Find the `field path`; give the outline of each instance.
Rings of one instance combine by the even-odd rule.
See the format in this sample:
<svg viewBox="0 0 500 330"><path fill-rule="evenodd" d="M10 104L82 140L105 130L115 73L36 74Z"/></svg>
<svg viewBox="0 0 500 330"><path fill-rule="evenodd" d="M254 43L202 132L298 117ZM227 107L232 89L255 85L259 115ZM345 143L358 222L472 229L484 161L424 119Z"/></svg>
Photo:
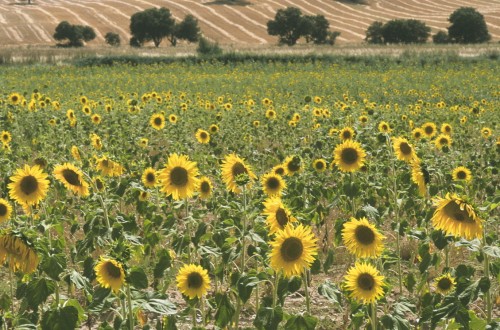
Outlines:
<svg viewBox="0 0 500 330"><path fill-rule="evenodd" d="M129 31L130 17L136 12L153 7L165 7L169 9L176 20L180 21L189 13L198 19L203 34L210 39L226 45L256 45L275 44L278 38L267 34L267 22L273 19L277 10L291 6L299 8L305 15L323 15L329 20L331 29L341 33L337 40L341 43L362 43L368 26L375 21L385 22L394 18L422 20L432 29L432 34L449 26L448 17L456 9L463 6L474 7L484 15L493 42L500 42L500 0L367 0L366 4L352 4L347 1L327 0L236 0L234 5L230 0L46 0L33 0L33 5L27 5L26 0L0 0L0 45L53 45L57 42L52 38L56 25L65 20L73 24L88 25L94 28L97 38L90 44L104 44L104 35L108 32L115 32L121 36L123 44L127 44L131 36Z"/></svg>

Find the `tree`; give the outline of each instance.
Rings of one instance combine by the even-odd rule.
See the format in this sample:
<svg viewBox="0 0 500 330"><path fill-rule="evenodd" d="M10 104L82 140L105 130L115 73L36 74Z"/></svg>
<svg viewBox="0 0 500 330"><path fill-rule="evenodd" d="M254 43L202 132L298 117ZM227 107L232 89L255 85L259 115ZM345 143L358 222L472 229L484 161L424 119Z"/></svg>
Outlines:
<svg viewBox="0 0 500 330"><path fill-rule="evenodd" d="M132 36L141 46L144 42L153 41L155 48L159 46L162 40L172 34L175 25L175 21L167 8L161 7L163 8L152 8L133 14L131 18L130 29Z"/></svg>
<svg viewBox="0 0 500 330"><path fill-rule="evenodd" d="M384 43L401 43L405 44L416 43L425 43L430 35L430 28L423 22L418 20L412 19L394 19L384 24L382 28L382 34Z"/></svg>
<svg viewBox="0 0 500 330"><path fill-rule="evenodd" d="M311 41L316 44L326 44L329 36L329 23L325 16L321 15L317 15L315 16L305 16L301 18L300 25L300 30L302 34L306 39L306 43L307 42Z"/></svg>
<svg viewBox="0 0 500 330"><path fill-rule="evenodd" d="M121 42L121 40L119 34L111 32L107 32L105 36L105 42L110 45L116 47L120 46Z"/></svg>
<svg viewBox="0 0 500 330"><path fill-rule="evenodd" d="M301 26L302 14L299 8L292 7L288 7L285 9L279 9L275 15L275 19L267 22L267 30L269 35L279 36L279 44L285 44L291 46L296 44L297 40L303 35L303 26Z"/></svg>
<svg viewBox="0 0 500 330"><path fill-rule="evenodd" d="M433 42L433 43L438 44L444 44L449 43L449 38L448 34L444 31L439 31L434 35L432 36Z"/></svg>
<svg viewBox="0 0 500 330"><path fill-rule="evenodd" d="M384 24L382 22L378 21L374 21L368 28L365 33L366 36L364 40L371 44L382 44L384 43L383 34L383 28Z"/></svg>
<svg viewBox="0 0 500 330"><path fill-rule="evenodd" d="M61 21L58 25L53 36L55 40L60 41L68 40L63 44L59 44L60 46L71 47L80 47L84 45L83 41L84 42L88 42L95 39L96 35L94 30L91 26L73 25L66 21Z"/></svg>
<svg viewBox="0 0 500 330"><path fill-rule="evenodd" d="M484 16L475 9L471 7L461 7L454 11L450 16L448 20L452 25L448 28L448 34L451 42L462 43L480 43L489 41L492 38L488 31Z"/></svg>
<svg viewBox="0 0 500 330"><path fill-rule="evenodd" d="M192 15L189 14L185 16L184 20L179 23L175 25L174 32L169 39L172 45L175 46L178 39L185 40L189 42L196 42L199 40L201 33L200 29L198 25L198 20Z"/></svg>

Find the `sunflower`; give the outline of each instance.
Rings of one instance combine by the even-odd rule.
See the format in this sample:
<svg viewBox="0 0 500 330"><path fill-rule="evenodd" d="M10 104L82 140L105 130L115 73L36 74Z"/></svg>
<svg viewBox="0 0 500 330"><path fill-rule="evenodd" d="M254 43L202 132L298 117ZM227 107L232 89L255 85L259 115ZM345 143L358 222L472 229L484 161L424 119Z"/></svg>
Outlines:
<svg viewBox="0 0 500 330"><path fill-rule="evenodd" d="M4 199L0 198L0 223L6 222L10 217L12 213L12 207L8 201Z"/></svg>
<svg viewBox="0 0 500 330"><path fill-rule="evenodd" d="M383 121L379 123L378 128L379 132L382 133L390 133L392 130L389 123Z"/></svg>
<svg viewBox="0 0 500 330"><path fill-rule="evenodd" d="M342 141L351 140L354 138L355 134L355 132L353 128L349 127L344 127L346 128L341 129L339 135L339 136Z"/></svg>
<svg viewBox="0 0 500 330"><path fill-rule="evenodd" d="M355 142L351 140L347 140L336 146L334 152L334 161L341 171L348 172L353 172L359 169L364 163L366 153L358 142Z"/></svg>
<svg viewBox="0 0 500 330"><path fill-rule="evenodd" d="M450 136L445 134L440 134L435 140L434 142L436 147L440 150L444 147L448 147L449 148L451 146L452 140Z"/></svg>
<svg viewBox="0 0 500 330"><path fill-rule="evenodd" d="M96 161L96 165L97 169L101 172L102 175L111 176L111 177L115 176L119 176L123 174L124 170L124 168L119 164L113 161L105 156L101 157L103 158L98 158Z"/></svg>
<svg viewBox="0 0 500 330"><path fill-rule="evenodd" d="M368 117L365 115L363 115L358 118L358 119L362 125L366 124L368 121Z"/></svg>
<svg viewBox="0 0 500 330"><path fill-rule="evenodd" d="M211 134L215 134L219 132L219 126L215 124L212 124L211 126L210 124L209 131Z"/></svg>
<svg viewBox="0 0 500 330"><path fill-rule="evenodd" d="M476 238L482 238L483 232L482 220L477 216L473 206L468 203L463 199L454 194L447 193L446 198L437 198L434 202L436 209L431 220L435 228L443 231L447 234L457 237L463 237L469 240Z"/></svg>
<svg viewBox="0 0 500 330"><path fill-rule="evenodd" d="M145 169L141 177L141 179L145 187L149 188L153 188L158 182L156 171L156 170L150 167L146 168L148 169Z"/></svg>
<svg viewBox="0 0 500 330"><path fill-rule="evenodd" d="M379 299L383 296L384 278L375 267L367 263L357 263L352 267L350 268L344 278L345 279L346 289L351 292L350 297L361 303L367 304L372 303Z"/></svg>
<svg viewBox="0 0 500 330"><path fill-rule="evenodd" d="M483 127L481 130L481 134L485 139L489 138L492 134L492 130L491 129L487 127Z"/></svg>
<svg viewBox="0 0 500 330"><path fill-rule="evenodd" d="M91 141L91 145L92 145L94 149L99 150L101 150L103 146L101 138L96 134L94 133L93 132L90 136Z"/></svg>
<svg viewBox="0 0 500 330"><path fill-rule="evenodd" d="M23 234L16 232L10 232L0 236L0 265L6 262L9 264L9 268L14 272L20 271L24 273L31 273L35 271L39 262L38 256L32 244Z"/></svg>
<svg viewBox="0 0 500 330"><path fill-rule="evenodd" d="M88 98L85 96L81 96L80 98L80 102L82 105L86 105L88 102Z"/></svg>
<svg viewBox="0 0 500 330"><path fill-rule="evenodd" d="M463 181L470 182L472 179L471 171L467 168L463 166L458 166L460 167L455 168L452 173L452 177L454 181Z"/></svg>
<svg viewBox="0 0 500 330"><path fill-rule="evenodd" d="M11 142L12 138L10 132L6 131L2 131L0 135L1 142L4 144L9 144Z"/></svg>
<svg viewBox="0 0 500 330"><path fill-rule="evenodd" d="M81 156L79 150L77 146L73 145L70 150L71 154L74 159L74 160L79 161L81 161Z"/></svg>
<svg viewBox="0 0 500 330"><path fill-rule="evenodd" d="M317 240L312 232L310 227L299 225L295 228L289 224L284 229L277 232L275 238L271 243L272 249L270 256L270 265L275 271L283 270L284 276L289 277L302 274L305 268L309 268L314 261L317 254Z"/></svg>
<svg viewBox="0 0 500 330"><path fill-rule="evenodd" d="M99 114L95 114L91 116L92 123L96 125L100 124L101 122L101 116Z"/></svg>
<svg viewBox="0 0 500 330"><path fill-rule="evenodd" d="M161 183L161 191L168 195L172 195L173 200L179 200L191 197L194 193L199 183L198 174L198 170L196 162L189 161L189 157L182 155L178 155L174 153L169 156L166 166L161 172L159 176Z"/></svg>
<svg viewBox="0 0 500 330"><path fill-rule="evenodd" d="M312 165L315 170L320 173L325 171L327 168L327 164L325 160L323 159L318 159L314 160Z"/></svg>
<svg viewBox="0 0 500 330"><path fill-rule="evenodd" d="M356 219L351 217L351 221L345 223L342 230L342 239L349 252L360 258L364 258L377 257L381 255L383 250L383 240L385 237L381 234L379 232L374 225L370 224L366 218Z"/></svg>
<svg viewBox="0 0 500 330"><path fill-rule="evenodd" d="M435 283L436 288L436 292L445 295L450 292L454 290L456 283L455 279L448 273L445 274L435 279L434 283Z"/></svg>
<svg viewBox="0 0 500 330"><path fill-rule="evenodd" d="M252 125L256 128L258 128L260 125L260 121L256 120L252 122Z"/></svg>
<svg viewBox="0 0 500 330"><path fill-rule="evenodd" d="M419 159L414 159L411 163L411 170L412 168L411 177L412 181L416 184L417 184L420 196L425 197L427 192L427 188L426 187L430 180L429 175L423 164Z"/></svg>
<svg viewBox="0 0 500 330"><path fill-rule="evenodd" d="M23 169L17 169L14 175L10 177L11 183L8 184L9 192L10 197L20 203L24 203L30 205L38 204L46 195L49 187L49 181L46 174L42 171L40 167L36 165L32 167L25 165Z"/></svg>
<svg viewBox="0 0 500 330"><path fill-rule="evenodd" d="M176 277L177 286L182 294L193 300L197 296L200 300L204 294L205 295L210 288L210 279L207 271L201 266L192 264L188 264L183 266L179 271Z"/></svg>
<svg viewBox="0 0 500 330"><path fill-rule="evenodd" d="M90 116L92 113L92 111L90 107L86 105L84 106L83 106L82 110L85 115Z"/></svg>
<svg viewBox="0 0 500 330"><path fill-rule="evenodd" d="M149 122L150 122L150 124L154 129L159 130L163 129L165 125L165 118L163 114L159 113L156 113L152 115Z"/></svg>
<svg viewBox="0 0 500 330"><path fill-rule="evenodd" d="M424 132L422 128L416 128L412 130L412 136L415 140L419 140L424 136Z"/></svg>
<svg viewBox="0 0 500 330"><path fill-rule="evenodd" d="M268 109L265 114L266 118L273 120L276 119L277 115L275 111L271 109Z"/></svg>
<svg viewBox="0 0 500 330"><path fill-rule="evenodd" d="M139 194L139 201L142 201L143 202L149 199L150 195L149 192L145 191L140 191Z"/></svg>
<svg viewBox="0 0 500 330"><path fill-rule="evenodd" d="M244 159L240 158L240 157L233 153L225 156L225 158L222 163L222 178L226 185L228 191L235 193L240 193L241 191L236 182L237 177L242 174L247 174L250 180L254 180L258 178L253 172L250 166L245 164Z"/></svg>
<svg viewBox="0 0 500 330"><path fill-rule="evenodd" d="M22 102L23 97L18 93L11 93L8 97L9 102L14 105L16 105Z"/></svg>
<svg viewBox="0 0 500 330"><path fill-rule="evenodd" d="M101 192L104 191L105 187L105 183L103 179L99 176L95 177L92 180L94 184L94 186L96 190Z"/></svg>
<svg viewBox="0 0 500 330"><path fill-rule="evenodd" d="M443 123L441 126L441 132L442 134L451 135L452 131L452 127L451 125L447 123Z"/></svg>
<svg viewBox="0 0 500 330"><path fill-rule="evenodd" d="M200 198L203 199L207 199L212 195L213 187L211 180L208 177L204 176L200 178L198 189Z"/></svg>
<svg viewBox="0 0 500 330"><path fill-rule="evenodd" d="M56 165L54 169L54 177L61 182L62 182L65 187L73 192L78 195L84 197L89 195L89 187L88 183L84 180L82 171L70 163L66 163L61 165Z"/></svg>
<svg viewBox="0 0 500 330"><path fill-rule="evenodd" d="M422 125L422 129L426 138L431 138L436 134L437 130L436 126L435 124L431 122L427 122Z"/></svg>
<svg viewBox="0 0 500 330"><path fill-rule="evenodd" d="M411 162L416 156L415 151L412 145L404 138L399 137L397 138L393 138L393 148L396 155L397 159L408 162Z"/></svg>
<svg viewBox="0 0 500 330"><path fill-rule="evenodd" d="M280 164L273 167L271 172L272 172L277 175L283 176L287 174L286 168L281 164Z"/></svg>
<svg viewBox="0 0 500 330"><path fill-rule="evenodd" d="M283 162L283 166L285 167L287 175L292 176L296 173L300 172L302 169L302 161L300 157L295 155L293 156L288 156Z"/></svg>
<svg viewBox="0 0 500 330"><path fill-rule="evenodd" d="M202 144L207 144L210 140L210 135L207 131L200 129L199 128L196 132L195 136L198 142Z"/></svg>
<svg viewBox="0 0 500 330"><path fill-rule="evenodd" d="M271 172L266 174L262 176L261 181L263 188L264 193L268 196L273 196L280 195L283 189L286 189L286 184L282 177L279 175L275 174Z"/></svg>
<svg viewBox="0 0 500 330"><path fill-rule="evenodd" d="M102 257L94 268L96 274L97 280L100 285L105 288L109 288L113 290L113 292L117 293L125 282L125 273L123 267L121 263L113 259Z"/></svg>
<svg viewBox="0 0 500 330"><path fill-rule="evenodd" d="M277 232L284 229L288 223L297 221L297 219L291 215L291 212L284 206L280 197L277 196L266 199L263 203L264 209L262 213L266 216L266 222L269 228L269 234L272 235Z"/></svg>

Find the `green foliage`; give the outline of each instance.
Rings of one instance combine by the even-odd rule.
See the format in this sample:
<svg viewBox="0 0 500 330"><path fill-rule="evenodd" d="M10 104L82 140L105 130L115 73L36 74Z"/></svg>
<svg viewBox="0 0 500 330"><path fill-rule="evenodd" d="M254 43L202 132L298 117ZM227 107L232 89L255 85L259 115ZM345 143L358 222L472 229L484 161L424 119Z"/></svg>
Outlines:
<svg viewBox="0 0 500 330"><path fill-rule="evenodd" d="M199 55L204 56L214 56L222 54L222 50L218 43L213 42L203 37L202 36L199 40L197 49L196 50Z"/></svg>
<svg viewBox="0 0 500 330"><path fill-rule="evenodd" d="M68 40L66 43L58 44L58 46L65 47L82 47L84 44L84 42L88 42L96 38L96 34L92 27L88 26L77 25L73 25L66 21L62 21L56 26L55 32L53 36L55 40L60 41Z"/></svg>
<svg viewBox="0 0 500 330"><path fill-rule="evenodd" d="M446 44L450 42L447 32L443 31L438 31L437 33L432 36L433 43L438 44Z"/></svg>
<svg viewBox="0 0 500 330"><path fill-rule="evenodd" d="M121 42L121 40L119 34L111 32L107 32L105 36L105 41L108 45L116 47L120 46Z"/></svg>
<svg viewBox="0 0 500 330"><path fill-rule="evenodd" d="M368 28L364 35L366 35L365 40L366 41L371 44L382 44L384 43L383 32L384 23L379 21L374 21Z"/></svg>
<svg viewBox="0 0 500 330"><path fill-rule="evenodd" d="M419 43L425 43L430 35L430 28L423 22L418 20L412 19L396 19L386 22L382 29L382 35L385 43L397 44L404 43L402 44Z"/></svg>
<svg viewBox="0 0 500 330"><path fill-rule="evenodd" d="M76 329L78 322L78 309L73 306L67 306L62 308L58 308L54 310L49 310L44 313L41 322L41 330L67 330Z"/></svg>
<svg viewBox="0 0 500 330"><path fill-rule="evenodd" d="M185 40L189 42L195 42L199 41L201 33L200 28L198 24L198 20L192 15L188 14L180 23L176 24L175 29L175 35L174 33L176 39Z"/></svg>
<svg viewBox="0 0 500 330"><path fill-rule="evenodd" d="M448 28L449 41L457 43L481 43L489 41L492 38L488 31L484 16L474 8L470 7L461 7L453 12L448 19L451 24Z"/></svg>
<svg viewBox="0 0 500 330"><path fill-rule="evenodd" d="M134 39L134 44L142 45L146 42L153 41L155 47L159 47L162 40L170 35L174 32L175 21L171 14L169 9L163 7L161 8L150 8L132 15L130 25L130 30L131 34Z"/></svg>

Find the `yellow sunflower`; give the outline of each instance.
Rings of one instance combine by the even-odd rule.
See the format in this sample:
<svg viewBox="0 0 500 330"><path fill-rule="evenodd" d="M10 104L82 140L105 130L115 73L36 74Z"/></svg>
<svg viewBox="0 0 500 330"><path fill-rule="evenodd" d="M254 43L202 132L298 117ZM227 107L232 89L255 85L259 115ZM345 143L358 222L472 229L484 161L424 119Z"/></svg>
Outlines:
<svg viewBox="0 0 500 330"><path fill-rule="evenodd" d="M265 114L266 118L273 120L276 119L277 115L275 111L271 109L268 109Z"/></svg>
<svg viewBox="0 0 500 330"><path fill-rule="evenodd" d="M46 196L49 186L49 181L47 178L48 175L42 171L40 167L36 165L32 167L25 165L23 169L17 169L14 175L10 177L11 183L8 184L9 194L11 198L19 203L24 203L30 205L38 204Z"/></svg>
<svg viewBox="0 0 500 330"><path fill-rule="evenodd" d="M0 198L0 224L9 220L12 213L12 207L8 201L4 199Z"/></svg>
<svg viewBox="0 0 500 330"><path fill-rule="evenodd" d="M102 175L111 176L111 177L115 176L119 176L123 174L124 170L124 168L119 164L113 161L105 156L101 157L96 160L96 165L97 169L101 172Z"/></svg>
<svg viewBox="0 0 500 330"><path fill-rule="evenodd" d="M472 180L472 176L471 171L467 168L463 166L458 166L460 167L455 168L452 173L452 177L454 181L462 181L469 182Z"/></svg>
<svg viewBox="0 0 500 330"><path fill-rule="evenodd" d="M271 172L266 174L262 176L261 181L264 193L268 196L273 196L280 195L282 191L282 190L286 189L286 184L282 177L279 175L275 174Z"/></svg>
<svg viewBox="0 0 500 330"><path fill-rule="evenodd" d="M88 183L84 180L82 171L70 163L66 163L61 165L56 165L54 169L54 177L62 183L68 189L72 191L76 194L80 196L84 197L89 195L89 187Z"/></svg>
<svg viewBox="0 0 500 330"><path fill-rule="evenodd" d="M210 288L210 279L207 271L201 266L192 264L188 264L183 266L178 272L176 278L177 286L180 292L191 299L198 297L200 300L204 294L205 295Z"/></svg>
<svg viewBox="0 0 500 330"><path fill-rule="evenodd" d="M437 130L436 126L435 124L431 122L427 122L422 125L422 129L426 138L431 138L436 134Z"/></svg>
<svg viewBox="0 0 500 330"><path fill-rule="evenodd" d="M482 220L477 216L473 206L468 203L463 199L454 194L447 193L446 198L436 198L434 202L436 209L431 220L435 228L443 231L447 234L457 237L462 237L469 240L476 238L482 238L483 232Z"/></svg>
<svg viewBox="0 0 500 330"><path fill-rule="evenodd" d="M206 144L209 143L210 139L210 135L207 131L200 129L199 128L196 132L195 136L198 142L202 144Z"/></svg>
<svg viewBox="0 0 500 330"><path fill-rule="evenodd" d="M240 157L233 153L233 154L226 155L221 167L222 171L222 178L226 185L228 191L235 193L240 193L241 191L236 182L236 178L240 175L244 174L248 175L250 181L258 178L253 172L250 166L245 164L244 159L240 158Z"/></svg>
<svg viewBox="0 0 500 330"><path fill-rule="evenodd" d="M288 156L283 162L283 166L285 167L286 171L286 175L292 176L296 173L300 172L302 169L302 161L300 157L295 155L293 156Z"/></svg>
<svg viewBox="0 0 500 330"><path fill-rule="evenodd" d="M81 156L79 150L77 146L73 145L71 148L71 154L74 159L74 160L79 161L81 161Z"/></svg>
<svg viewBox="0 0 500 330"><path fill-rule="evenodd" d="M452 131L452 127L451 125L447 123L443 123L441 126L441 132L442 134L451 135Z"/></svg>
<svg viewBox="0 0 500 330"><path fill-rule="evenodd" d="M424 132L422 128L416 128L412 130L412 136L415 140L419 140L424 136Z"/></svg>
<svg viewBox="0 0 500 330"><path fill-rule="evenodd" d="M260 121L256 120L252 122L252 125L256 128L258 128L260 125Z"/></svg>
<svg viewBox="0 0 500 330"><path fill-rule="evenodd" d="M277 232L284 229L290 222L295 222L298 220L292 216L290 211L286 208L282 202L281 198L276 196L277 197L271 197L267 199L263 202L264 208L263 213L266 217L266 222L269 229L269 234L272 235Z"/></svg>
<svg viewBox="0 0 500 330"><path fill-rule="evenodd" d="M140 191L139 196L139 201L142 201L143 202L149 199L150 194L146 191Z"/></svg>
<svg viewBox="0 0 500 330"><path fill-rule="evenodd" d="M96 274L97 280L100 285L105 288L109 288L113 290L113 292L117 293L125 282L125 273L123 267L121 263L113 259L109 258L101 257L100 261L96 265L94 268Z"/></svg>
<svg viewBox="0 0 500 330"><path fill-rule="evenodd" d="M14 272L20 271L28 274L35 271L39 263L39 259L35 249L32 244L23 234L10 232L0 236L0 264L7 262L10 269Z"/></svg>
<svg viewBox="0 0 500 330"><path fill-rule="evenodd" d="M418 187L419 192L420 196L425 197L427 193L427 184L430 182L428 173L423 164L419 159L416 159L411 162L411 178L412 180Z"/></svg>
<svg viewBox="0 0 500 330"><path fill-rule="evenodd" d="M90 136L91 141L91 145L92 145L94 149L99 150L101 150L103 146L101 138L96 134L94 133L93 132Z"/></svg>
<svg viewBox="0 0 500 330"><path fill-rule="evenodd" d="M379 132L384 133L390 133L392 130L389 123L383 121L379 123L378 128Z"/></svg>
<svg viewBox="0 0 500 330"><path fill-rule="evenodd" d="M178 155L174 153L169 156L165 167L160 173L159 177L161 184L161 191L168 195L171 195L174 200L179 200L191 197L194 193L199 183L198 174L198 170L196 162L190 161L188 157L184 155Z"/></svg>
<svg viewBox="0 0 500 330"><path fill-rule="evenodd" d="M10 132L6 131L2 131L0 137L2 143L5 144L9 144L11 142L12 138Z"/></svg>
<svg viewBox="0 0 500 330"><path fill-rule="evenodd" d="M445 295L450 292L454 290L456 283L455 279L448 273L445 274L435 279L434 283L436 287L436 292Z"/></svg>
<svg viewBox="0 0 500 330"><path fill-rule="evenodd" d="M287 173L286 168L281 164L274 166L271 171L272 172L275 174L282 176L286 175Z"/></svg>
<svg viewBox="0 0 500 330"><path fill-rule="evenodd" d="M354 138L355 134L355 132L353 128L349 127L344 127L346 128L341 129L339 135L339 136L342 141L351 140Z"/></svg>
<svg viewBox="0 0 500 330"><path fill-rule="evenodd" d="M312 165L315 171L320 172L318 173L324 172L327 168L327 164L325 160L323 159L317 159L315 160L314 160Z"/></svg>
<svg viewBox="0 0 500 330"><path fill-rule="evenodd" d="M156 113L152 115L149 122L150 122L150 124L154 129L159 130L163 129L165 125L165 118L163 114L159 113Z"/></svg>
<svg viewBox="0 0 500 330"><path fill-rule="evenodd" d="M174 114L170 114L169 117L169 122L172 124L176 124L178 121L178 117Z"/></svg>
<svg viewBox="0 0 500 330"><path fill-rule="evenodd" d="M492 130L491 129L487 127L483 127L481 130L481 134L485 139L489 138L492 134Z"/></svg>
<svg viewBox="0 0 500 330"><path fill-rule="evenodd" d="M293 225L289 224L284 229L277 232L275 238L270 244L273 247L270 255L270 264L273 269L277 271L282 270L286 277L290 277L296 275L301 275L306 268L309 268L314 261L318 251L317 240L312 232L310 227L299 225L294 228Z"/></svg>
<svg viewBox="0 0 500 330"><path fill-rule="evenodd" d="M219 126L215 124L211 124L213 125L210 125L209 130L210 133L215 134L219 132Z"/></svg>
<svg viewBox="0 0 500 330"><path fill-rule="evenodd" d="M416 157L415 151L413 147L408 141L407 139L400 137L396 137L398 138L393 138L393 148L397 158L399 160L410 162Z"/></svg>
<svg viewBox="0 0 500 330"><path fill-rule="evenodd" d="M434 142L436 147L440 150L444 147L448 147L449 148L451 146L452 140L450 136L445 134L440 134L435 140Z"/></svg>
<svg viewBox="0 0 500 330"><path fill-rule="evenodd" d="M366 155L366 153L359 143L351 140L347 140L342 143L336 146L334 153L334 161L341 171L347 172L351 172L355 171L359 169L363 166Z"/></svg>
<svg viewBox="0 0 500 330"><path fill-rule="evenodd" d="M14 105L16 105L22 102L23 98L19 93L11 93L8 97L9 102Z"/></svg>
<svg viewBox="0 0 500 330"><path fill-rule="evenodd" d="M213 186L211 181L208 177L204 176L200 178L199 183L198 191L199 193L199 197L202 199L208 199L212 194L213 190Z"/></svg>
<svg viewBox="0 0 500 330"><path fill-rule="evenodd" d="M158 182L156 170L150 167L146 168L148 169L145 169L141 177L141 180L145 187L149 188L153 188Z"/></svg>
<svg viewBox="0 0 500 330"><path fill-rule="evenodd" d="M349 252L359 258L364 258L377 257L381 255L384 247L383 244L384 236L380 234L376 227L369 222L366 218L356 219L351 217L351 220L345 223L342 230L342 236L343 242Z"/></svg>
<svg viewBox="0 0 500 330"><path fill-rule="evenodd" d="M384 295L383 286L385 285L384 281L385 277L379 273L378 269L367 263L357 263L352 267L350 268L344 278L345 280L346 289L350 292L349 296L359 302L365 304L373 303Z"/></svg>
<svg viewBox="0 0 500 330"><path fill-rule="evenodd" d="M138 145L143 148L147 148L148 146L149 140L146 138L140 138L138 142Z"/></svg>
<svg viewBox="0 0 500 330"><path fill-rule="evenodd" d="M363 125L367 123L368 121L368 117L365 115L363 115L358 118L359 122Z"/></svg>

